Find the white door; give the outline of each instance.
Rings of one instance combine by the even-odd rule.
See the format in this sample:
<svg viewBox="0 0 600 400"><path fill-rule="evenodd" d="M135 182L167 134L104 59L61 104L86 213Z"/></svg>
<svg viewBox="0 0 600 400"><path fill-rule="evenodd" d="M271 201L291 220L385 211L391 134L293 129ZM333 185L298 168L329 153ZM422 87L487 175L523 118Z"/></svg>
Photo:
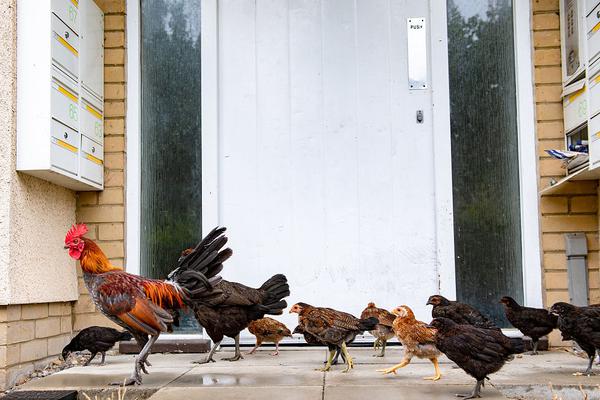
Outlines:
<svg viewBox="0 0 600 400"><path fill-rule="evenodd" d="M445 1L430 7L425 0L309 0L288 2L277 0L223 0L212 10L218 19L216 35L203 37L203 56L210 53L210 40L215 47L217 84L207 83L211 69L203 70L203 95L212 100L210 89L219 100L203 109L203 225L206 232L216 224L226 226L234 254L223 271L224 278L258 286L275 273L285 273L291 286L290 305L298 301L341 309L358 315L370 300L386 308L402 304L411 305L419 318L428 318L427 297L440 291L453 296L454 280ZM419 46L418 32L413 39L408 34L409 20L424 25L425 41ZM286 313L281 319L293 329L297 317ZM424 89L420 83L409 84L410 78L423 78ZM204 10L203 18L210 18L211 10ZM419 65L420 54L425 56L423 65Z"/></svg>

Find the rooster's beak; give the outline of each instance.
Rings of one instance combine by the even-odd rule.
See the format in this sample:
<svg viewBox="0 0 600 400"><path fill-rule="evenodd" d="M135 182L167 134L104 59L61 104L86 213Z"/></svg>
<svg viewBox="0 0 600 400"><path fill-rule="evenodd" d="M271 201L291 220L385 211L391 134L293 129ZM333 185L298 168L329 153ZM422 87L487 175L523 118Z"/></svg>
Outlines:
<svg viewBox="0 0 600 400"><path fill-rule="evenodd" d="M64 249L69 249L69 246L66 246L65 244Z"/></svg>

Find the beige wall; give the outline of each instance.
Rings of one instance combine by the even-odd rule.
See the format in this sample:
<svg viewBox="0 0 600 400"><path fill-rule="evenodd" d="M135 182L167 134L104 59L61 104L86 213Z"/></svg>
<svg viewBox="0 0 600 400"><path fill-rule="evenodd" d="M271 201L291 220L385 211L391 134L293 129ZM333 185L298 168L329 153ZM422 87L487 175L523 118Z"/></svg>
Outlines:
<svg viewBox="0 0 600 400"><path fill-rule="evenodd" d="M559 191L549 196L542 196L540 201L543 259L544 303L549 306L558 301L569 301L565 249L563 234L567 232L585 232L589 249L588 260L590 301L600 302L599 262L598 211L598 181L579 181L565 184ZM546 187L551 179L560 179L564 174L564 170L560 168L560 162L547 156L543 150L553 148L564 148L563 114L561 96L560 24L558 0L532 0L535 79L535 93L540 181L540 188ZM560 344L559 334L556 330L551 337L553 344Z"/></svg>
<svg viewBox="0 0 600 400"><path fill-rule="evenodd" d="M77 298L75 264L68 256L62 247L65 231L75 220L75 194L71 191L36 178L16 172L16 42L16 0L0 0L0 12L3 23L0 27L0 116L0 191L0 269L0 304L18 304L73 300Z"/></svg>

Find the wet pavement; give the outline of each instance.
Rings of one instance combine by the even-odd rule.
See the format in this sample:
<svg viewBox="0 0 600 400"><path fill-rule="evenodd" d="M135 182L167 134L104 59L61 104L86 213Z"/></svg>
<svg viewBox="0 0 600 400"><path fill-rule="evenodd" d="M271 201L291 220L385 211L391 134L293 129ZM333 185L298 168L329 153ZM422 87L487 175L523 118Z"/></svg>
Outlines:
<svg viewBox="0 0 600 400"><path fill-rule="evenodd" d="M301 399L351 400L356 399L452 399L456 393L469 393L475 381L445 358L439 360L443 376L437 383L422 379L434 373L433 365L427 360L415 360L408 366L399 370L397 375L383 375L375 370L390 366L400 361L402 354L401 347L388 347L385 358L372 357L373 351L367 348L351 348L350 352L355 359L355 367L350 373L343 373L343 365L334 366L330 372L324 373L313 370L323 365L325 349L311 348L282 348L278 357L269 355L273 348L263 346L258 352L238 362L220 361L222 357L231 356L231 349L227 348L215 354L216 363L197 365L191 362L203 358L204 354L152 354L148 360L153 364L142 385L128 389L126 398L159 400L172 399L254 399L285 398L290 400ZM600 400L600 376L585 377L571 375L586 368L586 360L564 351L558 350L535 356L524 355L507 364L499 373L493 375L482 391L484 399L577 399ZM17 390L75 389L91 395L116 389L107 386L110 382L121 381L128 377L133 366L133 355L107 356L107 365L98 367L95 361L88 367L74 367L40 379L32 380ZM600 365L595 368L600 372Z"/></svg>

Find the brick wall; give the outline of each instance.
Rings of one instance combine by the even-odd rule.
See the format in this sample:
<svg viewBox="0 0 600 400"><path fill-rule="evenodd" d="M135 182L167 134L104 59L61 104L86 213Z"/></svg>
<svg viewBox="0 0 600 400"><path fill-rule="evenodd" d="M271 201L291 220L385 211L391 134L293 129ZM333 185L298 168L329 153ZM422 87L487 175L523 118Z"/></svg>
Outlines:
<svg viewBox="0 0 600 400"><path fill-rule="evenodd" d="M585 232L589 248L588 263L591 302L600 302L599 270L598 203L598 181L579 181L566 183L556 192L551 195L541 197L540 202L543 258L543 279L545 291L544 304L549 306L558 301L568 301L565 247L563 234L567 232ZM564 134L561 95L560 22L558 0L532 0L535 79L535 93L538 145L540 188L546 187L551 179L559 179L565 174L559 162L548 157L544 150L552 148L564 148ZM551 337L552 344L560 344L559 334L555 331Z"/></svg>
<svg viewBox="0 0 600 400"><path fill-rule="evenodd" d="M42 368L59 354L64 346L70 339L72 331L72 305L69 301L60 303L0 306L0 363L3 367L0 371L0 388L10 387L22 377L28 374L35 369Z"/></svg>
<svg viewBox="0 0 600 400"><path fill-rule="evenodd" d="M105 129L105 190L101 192L79 192L77 203L77 221L86 223L90 230L88 237L96 240L114 265L124 266L124 176L125 154L125 8L125 0L96 0L97 5L105 12ZM77 331L91 325L110 325L109 321L96 311L81 277L81 271L79 270L79 283L80 297L73 307L73 330Z"/></svg>

